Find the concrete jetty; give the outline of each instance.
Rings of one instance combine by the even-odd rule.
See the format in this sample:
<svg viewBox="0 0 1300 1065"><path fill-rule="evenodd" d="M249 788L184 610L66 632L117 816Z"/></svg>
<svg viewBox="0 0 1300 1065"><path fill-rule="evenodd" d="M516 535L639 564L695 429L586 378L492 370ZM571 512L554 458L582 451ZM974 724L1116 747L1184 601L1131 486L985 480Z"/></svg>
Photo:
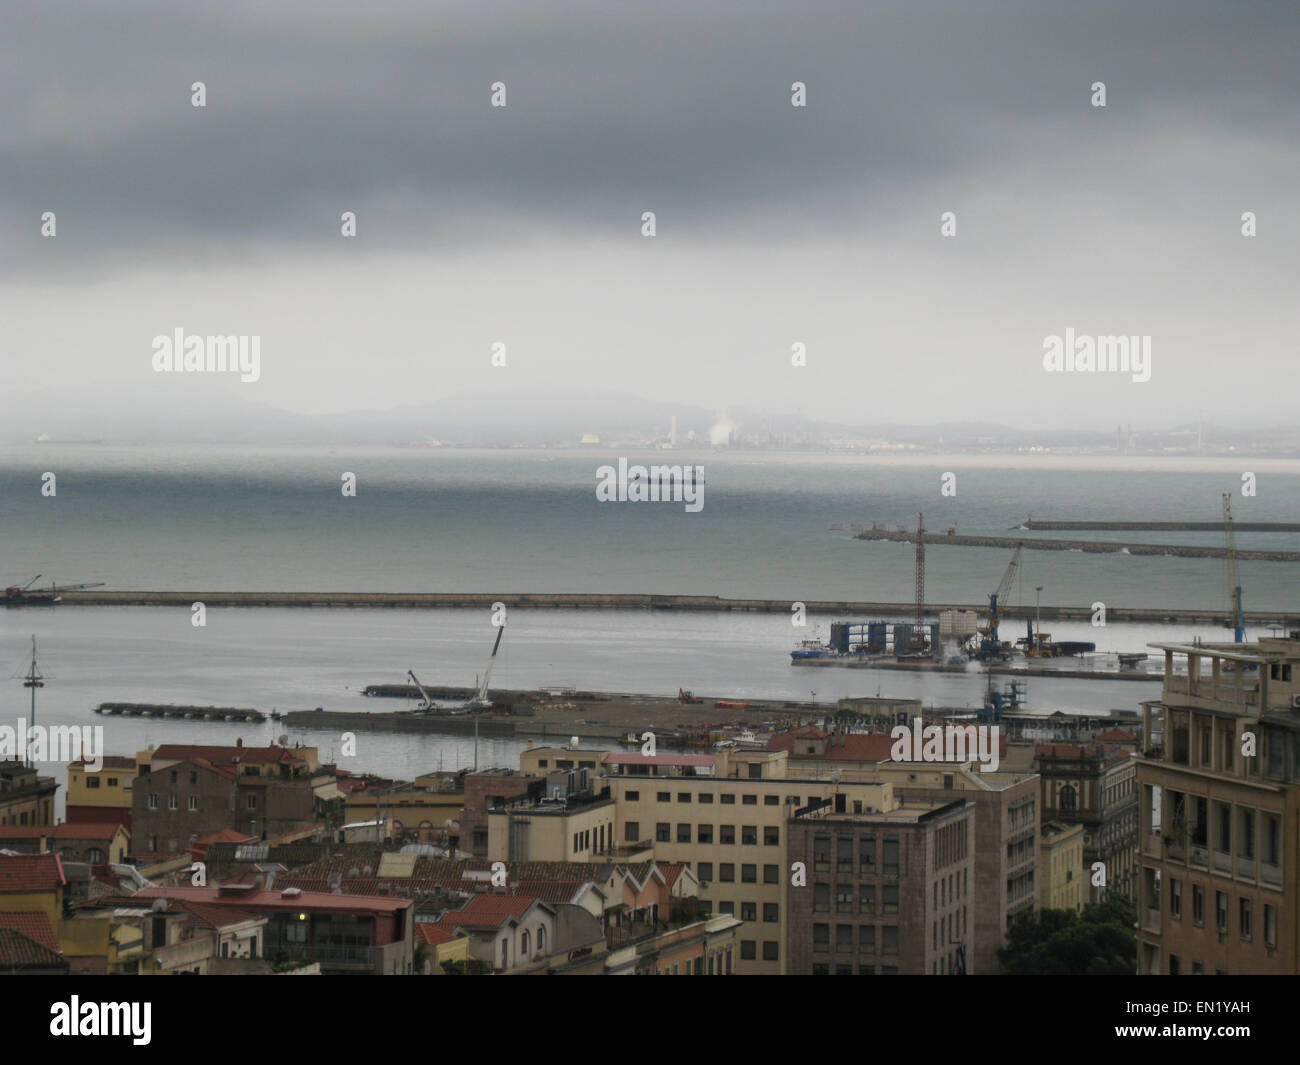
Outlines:
<svg viewBox="0 0 1300 1065"><path fill-rule="evenodd" d="M1045 520L1028 519L1019 527L1028 530L1123 531L1187 531L1223 533L1224 524L1223 520L1203 522L1135 521ZM1300 523L1282 522L1242 522L1234 520L1233 527L1236 532L1300 532Z"/></svg>
<svg viewBox="0 0 1300 1065"><path fill-rule="evenodd" d="M736 599L703 595L666 595L631 593L450 593L170 591L91 591L64 594L61 606L133 606L189 608L198 601L210 608L295 607L326 609L459 609L490 610L497 601L512 609L547 610L571 609L673 611L711 613L769 613L790 616L791 599ZM1123 622L1168 624L1227 625L1226 606L1188 609L1107 605L1107 623ZM914 603L803 600L807 613L824 615L911 616L915 609ZM1091 621L1091 606L1052 606L1042 604L1040 617L1046 621ZM1296 625L1295 616L1277 612L1246 611L1247 626ZM934 615L943 610L987 611L987 602L973 604L928 602L927 612ZM1004 619L1035 616L1033 603L1027 606L1003 606L999 612ZM930 542L943 542L948 538L940 536ZM1021 542L1010 538L1008 544Z"/></svg>
<svg viewBox="0 0 1300 1065"><path fill-rule="evenodd" d="M1001 536L973 535L935 530L926 530L926 547L948 545L1014 549L1020 545L1028 550L1079 551L1090 553L1126 553L1132 555L1211 558L1226 559L1226 548L1222 546L1161 544L1099 540L1043 539ZM878 528L863 529L854 536L859 540L911 543L915 541L915 530ZM1239 549L1235 553L1239 561L1267 561L1300 562L1300 551L1260 550Z"/></svg>

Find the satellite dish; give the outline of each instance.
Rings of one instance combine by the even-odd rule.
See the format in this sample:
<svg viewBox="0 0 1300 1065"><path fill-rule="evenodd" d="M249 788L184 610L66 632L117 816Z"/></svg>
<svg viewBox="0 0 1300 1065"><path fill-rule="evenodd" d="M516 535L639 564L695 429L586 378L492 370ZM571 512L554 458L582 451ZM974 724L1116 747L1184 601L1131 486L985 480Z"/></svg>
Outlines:
<svg viewBox="0 0 1300 1065"><path fill-rule="evenodd" d="M168 908L168 900L165 898L156 898L151 905L151 911L157 913L167 912Z"/></svg>
<svg viewBox="0 0 1300 1065"><path fill-rule="evenodd" d="M288 739L287 734L283 734L278 738L277 743L278 745L283 746L287 745Z"/></svg>
<svg viewBox="0 0 1300 1065"><path fill-rule="evenodd" d="M572 749L577 749L579 745L579 737L575 736L571 736L570 747Z"/></svg>

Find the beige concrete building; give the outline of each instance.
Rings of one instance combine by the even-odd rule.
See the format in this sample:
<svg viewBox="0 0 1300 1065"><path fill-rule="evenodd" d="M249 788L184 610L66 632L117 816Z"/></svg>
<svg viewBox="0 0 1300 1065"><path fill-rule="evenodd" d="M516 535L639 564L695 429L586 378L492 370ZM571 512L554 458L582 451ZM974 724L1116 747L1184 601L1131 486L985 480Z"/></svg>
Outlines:
<svg viewBox="0 0 1300 1065"><path fill-rule="evenodd" d="M1043 823L1039 844L1039 860L1040 908L1063 910L1073 913L1080 913L1087 899L1087 875L1084 860L1084 830L1081 824L1068 825L1057 821Z"/></svg>
<svg viewBox="0 0 1300 1065"><path fill-rule="evenodd" d="M1300 838L1300 631L1285 638L1262 638L1255 644L1159 644L1166 660L1162 699L1143 704L1143 746L1137 772L1140 796L1139 974L1296 973L1300 970L1300 890L1295 849Z"/></svg>

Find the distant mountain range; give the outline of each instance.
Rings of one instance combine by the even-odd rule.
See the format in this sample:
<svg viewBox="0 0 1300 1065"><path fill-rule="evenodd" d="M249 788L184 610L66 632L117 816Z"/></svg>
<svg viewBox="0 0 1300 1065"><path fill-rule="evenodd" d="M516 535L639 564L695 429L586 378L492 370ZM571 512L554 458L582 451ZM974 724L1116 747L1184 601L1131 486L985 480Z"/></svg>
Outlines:
<svg viewBox="0 0 1300 1065"><path fill-rule="evenodd" d="M990 422L949 422L930 425L874 423L850 424L737 409L720 412L697 406L642 399L622 393L544 394L523 391L468 394L385 409L314 415L282 410L244 397L237 382L220 382L221 387L204 387L192 378L179 388L160 386L129 392L83 387L49 390L9 399L0 439L6 444L98 442L110 445L156 444L361 445L441 444L493 447L577 444L587 433L598 437L602 443L647 441L667 437L675 416L679 444L693 432L697 440L725 442L733 430L748 444L792 445L872 440L935 448L1114 447L1118 431L1061 429L1028 431ZM1148 434L1161 438L1182 437L1194 443L1196 428L1183 426ZM1225 430L1206 428L1206 442L1221 446L1230 441ZM1251 446L1251 439L1270 433L1259 429L1251 434L1231 434L1240 446Z"/></svg>

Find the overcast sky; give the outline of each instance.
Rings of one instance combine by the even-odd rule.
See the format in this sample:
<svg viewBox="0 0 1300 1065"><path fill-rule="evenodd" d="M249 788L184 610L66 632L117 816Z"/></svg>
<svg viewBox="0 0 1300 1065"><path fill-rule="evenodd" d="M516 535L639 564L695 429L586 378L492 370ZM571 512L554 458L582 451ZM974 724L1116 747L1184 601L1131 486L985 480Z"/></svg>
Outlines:
<svg viewBox="0 0 1300 1065"><path fill-rule="evenodd" d="M1156 427L1205 418L1227 425L1295 423L1300 325L1300 7L1294 4L815 3L336 3L59 4L6 0L0 12L0 352L7 395L68 385L100 387L130 414L181 389L210 389L308 414L419 403L468 393L539 396L587 387L724 410L746 408L848 421L992 420L1020 426ZM154 335L185 332L261 336L261 379L253 385L155 374L150 365ZM1043 372L1043 338L1065 332L1152 336L1152 379ZM340 236L342 212L357 212L357 238ZM807 108L791 107L793 81L807 83ZM1242 212L1256 212L1258 237L1241 236ZM956 212L957 236L939 235L943 211ZM207 108L191 106L192 82L206 83ZM506 343L506 367L489 365L492 342ZM791 367L792 343L806 343L808 366ZM489 105L494 81L506 83L507 107ZM57 237L40 236L44 211L57 214ZM656 212L657 236L641 236L642 212ZM1091 106L1093 82L1105 82L1107 107Z"/></svg>

